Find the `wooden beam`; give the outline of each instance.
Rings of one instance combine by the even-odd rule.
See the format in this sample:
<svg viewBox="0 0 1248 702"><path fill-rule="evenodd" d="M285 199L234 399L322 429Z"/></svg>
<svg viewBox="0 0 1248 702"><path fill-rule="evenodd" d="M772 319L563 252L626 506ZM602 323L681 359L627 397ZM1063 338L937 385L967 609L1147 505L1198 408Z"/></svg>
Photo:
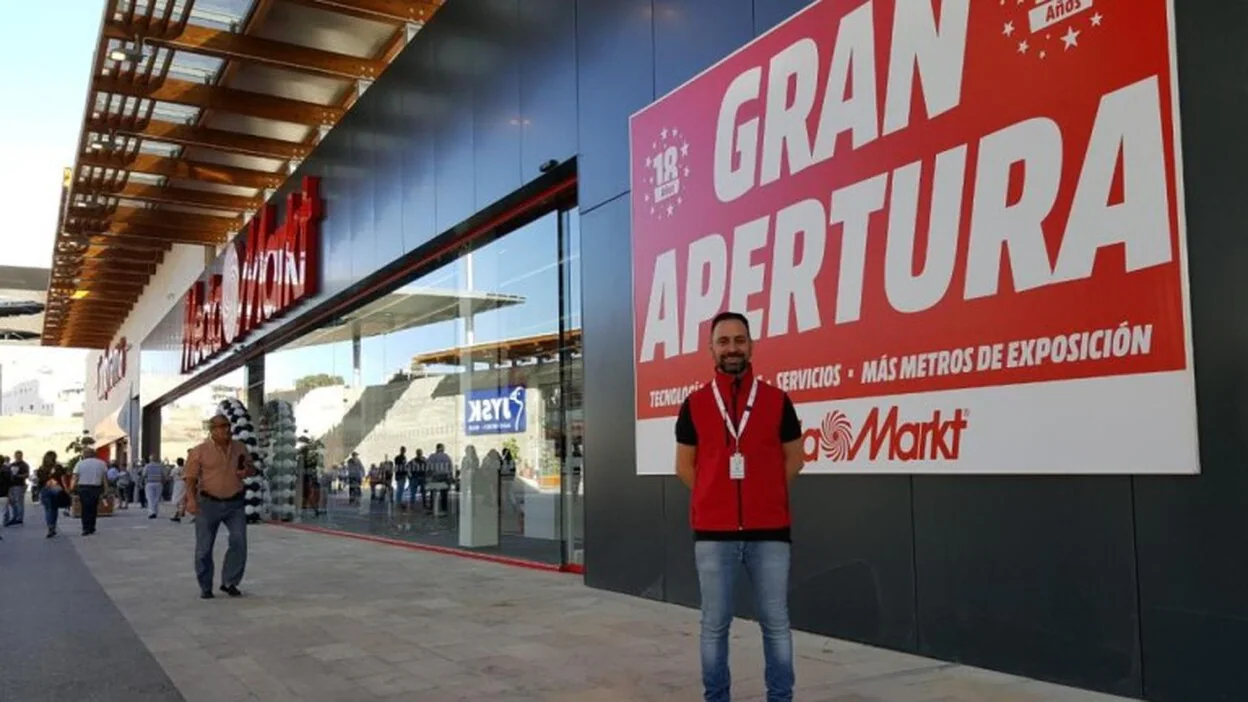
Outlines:
<svg viewBox="0 0 1248 702"><path fill-rule="evenodd" d="M104 35L109 38L124 39L146 38L146 43L228 59L242 60L310 74L353 80L362 79L375 79L386 66L375 60L357 57L190 24L180 28L174 27L163 35L145 34L143 23L134 23L135 27L128 27L125 22L111 21L104 27Z"/></svg>
<svg viewBox="0 0 1248 702"><path fill-rule="evenodd" d="M261 205L260 199L196 190L173 188L131 183L120 189L82 187L77 191L82 194L98 194L152 203L191 206L234 211L258 210Z"/></svg>
<svg viewBox="0 0 1248 702"><path fill-rule="evenodd" d="M61 237L62 241L80 242L90 247L104 247L110 251L118 251L152 253L158 253L169 247L174 243L183 243L148 237L144 238L113 234L103 230L81 226L75 226L65 230L67 234ZM198 241L190 243L201 243Z"/></svg>
<svg viewBox="0 0 1248 702"><path fill-rule="evenodd" d="M277 188L284 182L287 175L200 162L186 161L143 153L128 159L111 158L107 155L87 153L80 157L80 163L85 166L116 169L162 176L174 179L189 180L258 189Z"/></svg>
<svg viewBox="0 0 1248 702"><path fill-rule="evenodd" d="M97 133L114 133L132 136L189 147L199 147L233 153L283 160L294 158L306 158L311 150L299 143L222 130L194 126L159 120L148 120L110 115L87 120L87 129Z"/></svg>
<svg viewBox="0 0 1248 702"><path fill-rule="evenodd" d="M107 270L69 272L59 275L51 280L49 284L67 288L72 287L78 289L92 291L117 288L137 287L141 289L150 282L151 274L128 274L114 270Z"/></svg>
<svg viewBox="0 0 1248 702"><path fill-rule="evenodd" d="M215 246L226 241L226 236L222 235L205 236L197 233L155 226L122 223L109 225L68 225L66 231L71 234L89 237L92 243L141 248L152 250L164 244L174 243L205 246Z"/></svg>
<svg viewBox="0 0 1248 702"><path fill-rule="evenodd" d="M84 208L72 210L66 226L78 223L89 227L95 224L113 225L128 224L166 229L172 232L180 232L185 235L196 234L204 235L223 234L238 230L242 223L238 216L219 216L207 214L170 211L119 205L119 206L101 211ZM111 226L107 229L116 231L115 226Z"/></svg>
<svg viewBox="0 0 1248 702"><path fill-rule="evenodd" d="M291 0L297 4L328 11L390 23L423 22L429 20L443 2L436 1L401 0Z"/></svg>
<svg viewBox="0 0 1248 702"><path fill-rule="evenodd" d="M130 80L109 76L96 76L92 82L92 89L100 92L154 100L309 126L333 125L342 117L343 111L339 108L247 91L202 84L176 79L152 80Z"/></svg>
<svg viewBox="0 0 1248 702"><path fill-rule="evenodd" d="M111 276L115 276L121 280L139 280L145 283L155 272L156 264L142 264L108 261L103 263L98 262L84 263L75 270L71 268L53 276L50 280L54 281L93 280L107 280Z"/></svg>

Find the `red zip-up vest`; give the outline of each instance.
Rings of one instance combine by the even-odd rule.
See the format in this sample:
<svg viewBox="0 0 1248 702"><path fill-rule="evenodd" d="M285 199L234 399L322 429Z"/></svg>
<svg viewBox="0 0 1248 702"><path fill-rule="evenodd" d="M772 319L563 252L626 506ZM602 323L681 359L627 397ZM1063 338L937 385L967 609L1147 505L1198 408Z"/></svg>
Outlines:
<svg viewBox="0 0 1248 702"><path fill-rule="evenodd" d="M709 383L688 396L688 410L697 434L695 466L696 472L690 511L691 526L699 537L731 538L726 532L747 536L750 531L786 532L790 526L789 494L781 436L781 427L786 401L785 392L756 378L751 367L738 379L717 370L713 382L718 384L726 410L738 427L745 410L752 383L757 382L758 388L749 419L740 440L740 451L745 458L746 468L744 481L730 478L730 457L736 449L736 443L726 425Z"/></svg>

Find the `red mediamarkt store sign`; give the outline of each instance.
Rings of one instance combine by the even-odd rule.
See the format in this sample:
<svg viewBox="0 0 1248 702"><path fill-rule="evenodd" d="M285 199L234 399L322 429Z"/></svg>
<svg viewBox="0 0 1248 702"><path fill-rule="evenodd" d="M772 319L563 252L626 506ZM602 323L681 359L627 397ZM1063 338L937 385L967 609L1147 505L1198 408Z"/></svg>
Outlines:
<svg viewBox="0 0 1248 702"><path fill-rule="evenodd" d="M319 177L303 177L301 190L288 195L284 220L278 222L276 206L267 204L249 224L245 244L230 242L222 256L222 272L195 283L185 296L183 336L182 373L189 373L247 336L250 331L287 311L295 304L319 292L320 235L319 224L323 217L323 203L319 194Z"/></svg>

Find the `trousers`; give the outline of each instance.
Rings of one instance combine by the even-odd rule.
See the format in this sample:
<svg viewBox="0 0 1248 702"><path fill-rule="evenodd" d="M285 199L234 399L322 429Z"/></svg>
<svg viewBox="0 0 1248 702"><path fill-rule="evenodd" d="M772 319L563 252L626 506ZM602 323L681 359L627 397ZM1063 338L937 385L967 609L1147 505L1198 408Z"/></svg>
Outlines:
<svg viewBox="0 0 1248 702"><path fill-rule="evenodd" d="M695 557L701 596L700 648L704 698L708 702L728 702L731 698L731 679L729 667L729 633L734 614L735 586L739 571L743 569L751 582L763 640L764 674L768 702L790 702L793 698L794 675L792 641L788 611L788 584L790 564L790 543L778 541L697 541L695 545Z"/></svg>
<svg viewBox="0 0 1248 702"><path fill-rule="evenodd" d="M199 512L194 521L196 536L195 559L195 572L201 591L211 593L214 576L213 550L220 526L224 524L228 532L228 548L222 566L221 585L226 586L238 586L243 579L247 558L247 527L244 500L216 501L202 497L198 500Z"/></svg>

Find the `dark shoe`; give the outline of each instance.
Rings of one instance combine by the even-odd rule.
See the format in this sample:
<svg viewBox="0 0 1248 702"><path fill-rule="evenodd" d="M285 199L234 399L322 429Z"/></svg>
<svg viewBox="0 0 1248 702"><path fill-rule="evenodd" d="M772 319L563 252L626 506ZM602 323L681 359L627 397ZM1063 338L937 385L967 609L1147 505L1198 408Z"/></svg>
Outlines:
<svg viewBox="0 0 1248 702"><path fill-rule="evenodd" d="M157 517L158 516L154 514L150 514L149 517L149 519L156 519Z"/></svg>
<svg viewBox="0 0 1248 702"><path fill-rule="evenodd" d="M201 591L200 598L203 599L212 599L215 597L213 592L209 590L204 590L206 591Z"/></svg>
<svg viewBox="0 0 1248 702"><path fill-rule="evenodd" d="M176 523L180 523L182 521L180 517L174 516L176 517L171 518L171 521Z"/></svg>
<svg viewBox="0 0 1248 702"><path fill-rule="evenodd" d="M52 537L56 536L56 532L55 528L49 528L46 535L46 538L52 538Z"/></svg>
<svg viewBox="0 0 1248 702"><path fill-rule="evenodd" d="M222 585L220 588L221 591L226 593L231 597L238 597L242 596L242 592L235 586L230 586Z"/></svg>

